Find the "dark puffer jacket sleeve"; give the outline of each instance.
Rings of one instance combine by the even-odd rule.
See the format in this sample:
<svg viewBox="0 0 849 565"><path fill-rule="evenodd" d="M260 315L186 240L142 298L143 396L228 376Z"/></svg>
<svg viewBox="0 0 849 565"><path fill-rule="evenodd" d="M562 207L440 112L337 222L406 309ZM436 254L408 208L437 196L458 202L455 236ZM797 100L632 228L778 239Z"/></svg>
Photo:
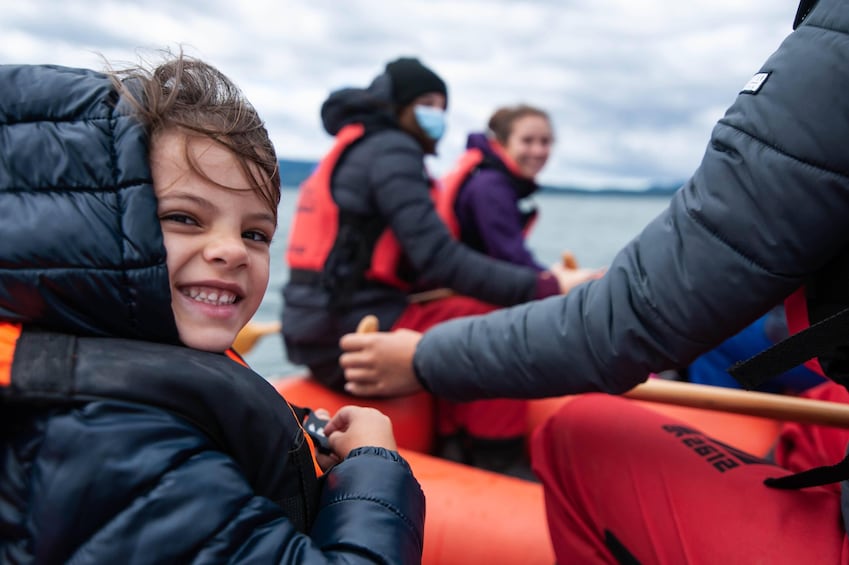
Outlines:
<svg viewBox="0 0 849 565"><path fill-rule="evenodd" d="M569 295L501 311L481 318L448 322L429 331L420 343L414 361L419 378L437 395L457 399L501 396L536 397L593 391L624 392L645 379L650 372L682 366L772 308L847 247L849 240L849 152L845 141L849 139L849 73L845 72L849 51L849 4L835 0L821 0L804 25L791 34L760 70L769 75L757 93L741 93L714 130L700 168L672 199L670 206L618 254L605 277L572 291Z"/></svg>
<svg viewBox="0 0 849 565"><path fill-rule="evenodd" d="M47 418L16 418L2 420L14 428L27 421L31 440L4 445L1 452L9 481L0 491L8 512L15 506L29 517L20 521L31 531L8 535L0 548L0 562L23 562L124 563L397 563L415 563L421 560L424 498L406 463L393 452L372 448L349 457L328 474L314 531L308 536L297 531L274 502L256 494L233 459L221 452L190 424L163 411L131 403L97 402ZM28 475L28 500L8 498ZM13 473L32 468L40 470L30 475Z"/></svg>
<svg viewBox="0 0 849 565"><path fill-rule="evenodd" d="M362 447L352 451L343 463L333 469L327 477L320 501L322 507L310 534L317 545L326 550L342 550L380 557L386 563L415 563L420 561L423 548L424 507L423 495L406 462L395 452L373 447ZM382 524L390 517L398 526L388 533ZM371 524L363 523L366 516L376 518ZM363 532L374 532L376 535L364 536ZM383 527L385 535L376 534ZM416 492L418 496L410 496L409 492Z"/></svg>

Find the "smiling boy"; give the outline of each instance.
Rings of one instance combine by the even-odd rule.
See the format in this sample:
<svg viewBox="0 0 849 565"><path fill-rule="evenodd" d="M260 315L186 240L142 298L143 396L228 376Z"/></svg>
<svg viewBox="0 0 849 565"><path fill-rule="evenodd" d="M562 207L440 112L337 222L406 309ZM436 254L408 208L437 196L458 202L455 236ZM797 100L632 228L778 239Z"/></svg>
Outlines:
<svg viewBox="0 0 849 565"><path fill-rule="evenodd" d="M276 154L261 120L233 83L212 66L180 55L149 72L141 68L111 76L85 70L48 66L0 66L0 431L0 563L193 563L212 562L309 563L345 559L349 562L411 563L421 559L425 499L416 480L396 450L389 419L375 410L346 406L326 427L333 457L322 459L326 481L295 412L263 378L223 354L262 301L268 280L270 242L275 232L279 185Z"/></svg>

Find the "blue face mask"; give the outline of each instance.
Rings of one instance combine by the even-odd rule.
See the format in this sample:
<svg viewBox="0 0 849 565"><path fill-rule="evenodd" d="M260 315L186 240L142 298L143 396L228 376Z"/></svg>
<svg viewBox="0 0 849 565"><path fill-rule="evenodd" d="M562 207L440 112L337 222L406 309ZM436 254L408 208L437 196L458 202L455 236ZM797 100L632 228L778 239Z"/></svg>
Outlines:
<svg viewBox="0 0 849 565"><path fill-rule="evenodd" d="M413 108L416 121L425 134L431 139L435 141L439 140L442 136L446 128L445 114L442 109L430 106L417 105Z"/></svg>

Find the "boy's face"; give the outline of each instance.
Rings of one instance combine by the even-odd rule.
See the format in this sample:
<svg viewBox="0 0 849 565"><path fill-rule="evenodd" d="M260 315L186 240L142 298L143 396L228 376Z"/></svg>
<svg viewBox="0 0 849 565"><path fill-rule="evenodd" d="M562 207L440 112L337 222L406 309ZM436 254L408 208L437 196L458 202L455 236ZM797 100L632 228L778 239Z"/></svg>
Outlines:
<svg viewBox="0 0 849 565"><path fill-rule="evenodd" d="M220 352L230 347L239 331L252 317L263 299L269 276L269 246L276 227L274 217L250 185L234 155L221 145L207 138L189 138L179 130L170 129L156 135L151 146L151 167L167 258L174 316L181 340L187 346L202 350ZM204 174L221 185L244 190L227 190L195 173L186 161L187 147L193 161Z"/></svg>

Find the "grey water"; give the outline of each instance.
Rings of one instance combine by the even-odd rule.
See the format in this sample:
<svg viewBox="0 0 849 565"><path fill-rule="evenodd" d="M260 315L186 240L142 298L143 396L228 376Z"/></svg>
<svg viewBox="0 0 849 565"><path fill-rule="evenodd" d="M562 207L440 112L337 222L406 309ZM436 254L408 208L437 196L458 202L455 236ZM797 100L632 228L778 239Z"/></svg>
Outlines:
<svg viewBox="0 0 849 565"><path fill-rule="evenodd" d="M538 219L529 238L529 246L542 263L551 264L560 261L561 253L566 250L572 251L581 267L603 267L610 263L619 249L639 233L641 229L667 206L670 196L610 196L559 194L552 192L542 192L533 197L539 212ZM254 320L261 321L278 320L282 307L282 288L287 278L284 256L290 222L297 194L295 190L285 189L279 211L279 228L271 247L271 270L269 287ZM246 355L246 359L255 371L269 379L304 372L304 368L293 365L287 360L281 336L272 335L263 339Z"/></svg>

